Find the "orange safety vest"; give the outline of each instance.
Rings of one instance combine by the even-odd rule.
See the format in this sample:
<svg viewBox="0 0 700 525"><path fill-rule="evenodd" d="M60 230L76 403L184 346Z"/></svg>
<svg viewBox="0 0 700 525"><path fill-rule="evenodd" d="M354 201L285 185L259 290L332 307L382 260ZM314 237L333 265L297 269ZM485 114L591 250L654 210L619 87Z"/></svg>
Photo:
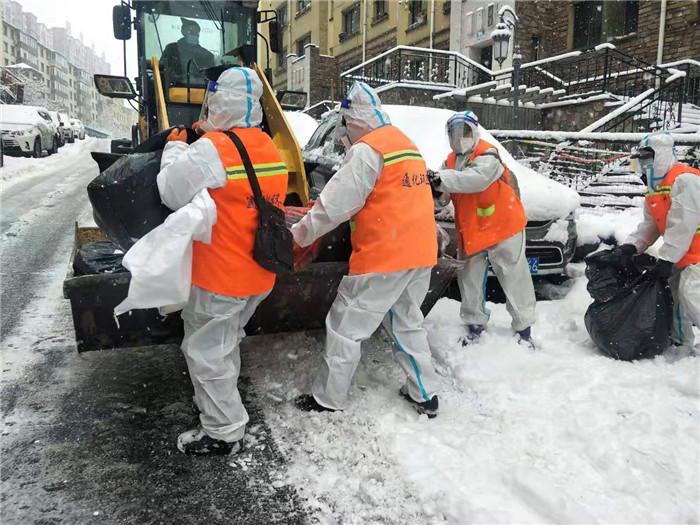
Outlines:
<svg viewBox="0 0 700 525"><path fill-rule="evenodd" d="M682 174L689 173L700 176L700 170L681 164L675 164L667 173L659 185L655 187L653 192L647 194L645 198L648 211L655 222L661 235L665 234L667 217L672 204L671 197L671 189L677 177ZM697 229L687 252L676 264L680 269L700 262L700 227L695 225Z"/></svg>
<svg viewBox="0 0 700 525"><path fill-rule="evenodd" d="M223 132L211 132L203 135L215 145L227 175L227 183L221 188L208 190L217 207L217 220L212 230L211 244L194 241L193 253L192 284L216 294L244 297L268 292L275 284L275 274L261 267L253 258L253 250L258 222L258 214L253 195L242 160L235 146ZM271 138L259 128L233 129L245 146L256 172L263 196L282 210L287 190L288 175L287 168Z"/></svg>
<svg viewBox="0 0 700 525"><path fill-rule="evenodd" d="M351 224L351 239L353 250L350 260L350 272L355 275L377 272L393 272L422 267L430 267L437 264L437 233L434 215L434 206L425 163L417 148L405 134L392 125L386 125L367 134L359 141L368 145L383 157L383 168L372 191L368 197L362 210L355 215Z"/></svg>
<svg viewBox="0 0 700 525"><path fill-rule="evenodd" d="M451 195L455 210L455 221L460 235L461 247L467 255L472 255L494 246L520 232L524 229L527 223L527 218L522 204L511 185L511 175L505 166L500 178L483 191L478 193L455 193ZM480 140L469 159L471 162L477 157L484 154L487 150L497 148L484 140ZM456 163L456 155L453 151L447 156L446 165L447 169L455 169Z"/></svg>

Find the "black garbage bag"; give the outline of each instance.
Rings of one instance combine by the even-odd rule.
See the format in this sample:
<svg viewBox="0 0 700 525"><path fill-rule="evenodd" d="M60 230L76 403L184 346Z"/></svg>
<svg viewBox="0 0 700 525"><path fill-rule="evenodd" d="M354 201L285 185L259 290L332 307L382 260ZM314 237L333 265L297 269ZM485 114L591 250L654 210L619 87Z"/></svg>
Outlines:
<svg viewBox="0 0 700 525"><path fill-rule="evenodd" d="M587 310L584 319L586 328L591 338L601 352L613 358L628 361L653 357L663 352L670 344L670 334L673 321L673 301L667 280L658 276L654 268L655 258L645 255L635 257L632 264L626 267L612 257L609 252L599 252L586 259L587 266L586 274L589 279L589 290L594 300Z"/></svg>
<svg viewBox="0 0 700 525"><path fill-rule="evenodd" d="M82 245L77 252L74 258L73 264L74 276L91 275L103 273L118 273L128 271L121 264L125 253L115 244L110 241L93 241Z"/></svg>
<svg viewBox="0 0 700 525"><path fill-rule="evenodd" d="M120 158L90 183L87 188L89 199L92 205L95 222L116 245L126 252L138 239L162 223L171 212L161 201L156 180L159 172L162 150L146 153L133 153Z"/></svg>
<svg viewBox="0 0 700 525"><path fill-rule="evenodd" d="M160 161L169 133L174 128L169 128L152 136L137 147L134 152L114 159L115 155L103 159L99 156L95 159L104 171L89 184L87 189L89 198L92 205L95 222L113 242L126 251L141 237L162 223L171 212L161 201L157 186L157 176L160 170ZM194 142L198 137L193 130L187 129L188 143Z"/></svg>
<svg viewBox="0 0 700 525"><path fill-rule="evenodd" d="M618 292L620 288L630 284L640 276L644 271L655 267L656 259L650 255L644 254L634 256L632 265L625 265L613 250L603 250L590 255L585 258L586 266L585 274L588 280L587 289L593 300L604 302L614 297Z"/></svg>

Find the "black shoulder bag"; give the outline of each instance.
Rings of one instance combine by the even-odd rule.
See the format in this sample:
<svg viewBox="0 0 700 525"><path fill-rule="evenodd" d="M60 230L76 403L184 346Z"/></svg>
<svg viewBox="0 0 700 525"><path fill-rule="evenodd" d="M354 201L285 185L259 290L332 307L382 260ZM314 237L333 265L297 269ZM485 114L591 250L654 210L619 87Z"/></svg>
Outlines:
<svg viewBox="0 0 700 525"><path fill-rule="evenodd" d="M227 135L237 148L244 165L258 211L258 227L256 232L253 256L254 260L264 268L276 274L285 274L294 272L292 241L292 235L286 225L284 212L265 199L261 191L259 183L249 156L240 138L234 132L226 131Z"/></svg>

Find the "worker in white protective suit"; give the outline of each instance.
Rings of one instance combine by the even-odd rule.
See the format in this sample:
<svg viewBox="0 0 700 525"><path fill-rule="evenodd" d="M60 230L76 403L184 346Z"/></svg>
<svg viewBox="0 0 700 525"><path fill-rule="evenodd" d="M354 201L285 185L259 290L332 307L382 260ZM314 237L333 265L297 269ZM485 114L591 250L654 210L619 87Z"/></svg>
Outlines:
<svg viewBox="0 0 700 525"><path fill-rule="evenodd" d="M398 392L420 412L434 418L438 410L438 380L432 362L420 307L428 291L432 267L437 263L437 242L433 203L424 160L411 140L391 123L375 91L363 82L355 82L340 107L338 137L348 150L339 170L326 185L310 212L291 228L295 242L303 248L347 220L351 221L352 251L349 274L341 281L336 298L326 318L326 345L324 359L314 378L310 395L299 396L295 404L305 411L341 410L346 407L351 382L361 357L361 343L370 337L382 322L392 339L396 357L408 379Z"/></svg>
<svg viewBox="0 0 700 525"><path fill-rule="evenodd" d="M694 339L692 324L700 327L700 170L676 162L673 137L667 132L657 132L647 136L640 142L638 151L632 155L637 161L649 188L644 209L644 217L637 229L622 245L615 249L622 259L628 259L636 253L643 253L662 235L663 241L658 253L657 271L662 276L668 278L674 300L674 322L672 330L672 340L675 345L693 349Z"/></svg>
<svg viewBox="0 0 700 525"><path fill-rule="evenodd" d="M466 327L466 335L461 339L464 345L477 343L488 322L490 314L485 305L486 281L490 264L505 293L507 309L512 319L512 327L520 343L534 350L531 327L534 323L536 299L525 251L527 218L519 196L517 181L501 161L496 147L481 138L479 121L474 113L468 111L455 114L448 119L446 129L452 151L448 156L441 171L429 173L434 192L449 194L455 208L455 223L458 230L459 252L465 263L458 273L458 282L462 299L460 315Z"/></svg>
<svg viewBox="0 0 700 525"><path fill-rule="evenodd" d="M182 313L185 331L182 347L194 389L194 400L200 411L200 427L180 434L177 444L179 451L191 454L227 454L237 451L249 418L236 388L240 367L239 344L244 335L244 327L274 285L275 275L260 266L253 258L253 248L258 219L252 193L241 158L234 144L224 131L230 130L240 138L256 171L266 175L258 177L264 198L280 206L287 192L287 170L279 152L269 136L260 129L262 109L259 101L263 87L256 73L248 68L234 67L224 71L216 82L209 82L200 128L208 132L191 145L186 145L184 131L174 130L163 153L158 185L164 204L175 210L185 205L205 187L216 205L217 219L211 231L211 243L194 242L192 256L192 286L189 299Z"/></svg>

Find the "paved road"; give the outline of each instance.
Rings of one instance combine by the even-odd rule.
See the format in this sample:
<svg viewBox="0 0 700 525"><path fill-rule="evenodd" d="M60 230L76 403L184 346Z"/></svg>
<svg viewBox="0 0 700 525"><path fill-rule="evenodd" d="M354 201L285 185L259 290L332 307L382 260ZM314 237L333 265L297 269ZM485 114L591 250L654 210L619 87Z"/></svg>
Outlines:
<svg viewBox="0 0 700 525"><path fill-rule="evenodd" d="M75 220L89 210L84 186L97 174L86 150L57 159L54 168L27 173L26 180L13 179L0 193L3 217L0 221L2 298L1 302L2 396L0 521L4 524L48 523L304 523L307 519L295 491L281 482L284 464L267 427L255 392L243 378L241 387L251 418L245 450L233 458L192 458L179 454L172 445L178 433L197 424L191 397L191 387L183 359L175 346L96 352L80 355L75 351L69 304L61 297L61 285L67 270Z"/></svg>

